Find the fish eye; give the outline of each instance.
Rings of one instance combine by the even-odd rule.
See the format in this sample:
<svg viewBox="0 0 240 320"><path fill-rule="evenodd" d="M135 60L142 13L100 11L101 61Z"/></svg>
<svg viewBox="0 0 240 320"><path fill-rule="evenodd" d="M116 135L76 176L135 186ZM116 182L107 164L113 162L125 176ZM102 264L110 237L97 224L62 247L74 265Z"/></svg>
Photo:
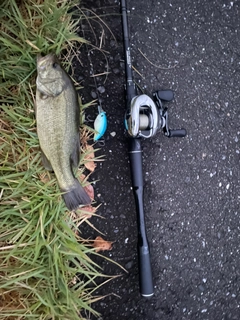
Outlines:
<svg viewBox="0 0 240 320"><path fill-rule="evenodd" d="M54 69L57 68L58 64L56 62L52 64L52 66Z"/></svg>

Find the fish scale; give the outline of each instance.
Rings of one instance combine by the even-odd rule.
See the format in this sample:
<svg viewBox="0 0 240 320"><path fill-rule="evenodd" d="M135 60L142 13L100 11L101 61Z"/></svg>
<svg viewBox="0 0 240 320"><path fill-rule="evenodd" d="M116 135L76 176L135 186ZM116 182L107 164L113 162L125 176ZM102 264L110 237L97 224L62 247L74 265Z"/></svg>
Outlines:
<svg viewBox="0 0 240 320"><path fill-rule="evenodd" d="M64 141L65 136L69 134L68 126L69 128L74 124L68 120L66 114L66 110L62 110L61 114L57 109L58 103L58 98L54 101L54 105L50 108L38 109L38 119L43 119L38 121L38 134L40 142L41 142L42 150L48 159L51 158L51 164L56 175L60 188L65 188L73 184L74 179L73 175L69 173L70 169L69 164L62 150L64 149L65 153L69 153L70 145L65 146ZM53 104L50 97L50 101L48 101L50 105ZM64 127L64 123L68 123L68 125ZM56 97L61 99L61 96ZM56 132L56 126L58 130Z"/></svg>

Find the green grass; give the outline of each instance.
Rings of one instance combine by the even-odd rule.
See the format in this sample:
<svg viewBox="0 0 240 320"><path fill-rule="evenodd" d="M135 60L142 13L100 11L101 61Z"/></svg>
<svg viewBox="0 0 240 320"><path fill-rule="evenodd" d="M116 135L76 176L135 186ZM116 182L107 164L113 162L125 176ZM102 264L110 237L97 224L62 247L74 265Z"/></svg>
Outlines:
<svg viewBox="0 0 240 320"><path fill-rule="evenodd" d="M99 267L90 259L88 254L94 250L84 243L76 234L77 227L64 205L54 176L46 173L41 164L34 112L34 101L36 70L36 55L40 52L46 54L52 51L64 58L64 66L69 67L75 43L85 41L76 35L76 29L81 16L74 12L75 21L70 14L78 1L36 0L5 0L0 6L0 319L85 319L88 312L97 314L91 307L92 302L97 298L93 296L97 286L95 280L102 275ZM81 223L81 215L78 215L77 220Z"/></svg>

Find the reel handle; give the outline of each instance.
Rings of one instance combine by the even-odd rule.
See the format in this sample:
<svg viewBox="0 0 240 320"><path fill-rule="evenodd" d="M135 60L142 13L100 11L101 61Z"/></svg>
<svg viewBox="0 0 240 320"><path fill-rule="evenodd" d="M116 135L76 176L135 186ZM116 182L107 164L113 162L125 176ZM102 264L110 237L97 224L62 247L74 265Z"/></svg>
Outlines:
<svg viewBox="0 0 240 320"><path fill-rule="evenodd" d="M172 137L181 137L179 138L184 137L187 135L187 131L183 128L182 129L170 130L169 129L169 134L167 135L169 138Z"/></svg>
<svg viewBox="0 0 240 320"><path fill-rule="evenodd" d="M169 101L173 100L174 96L174 92L170 89L166 89L168 90L157 90L155 93L160 100L166 101L170 102Z"/></svg>

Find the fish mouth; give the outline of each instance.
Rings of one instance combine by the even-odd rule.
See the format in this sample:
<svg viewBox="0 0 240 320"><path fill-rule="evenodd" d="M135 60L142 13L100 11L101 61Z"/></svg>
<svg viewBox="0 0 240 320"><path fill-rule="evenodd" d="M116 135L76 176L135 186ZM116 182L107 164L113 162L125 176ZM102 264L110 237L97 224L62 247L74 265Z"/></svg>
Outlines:
<svg viewBox="0 0 240 320"><path fill-rule="evenodd" d="M37 55L37 61L38 63L42 63L42 61L49 60L55 60L56 56L56 55L52 53L46 55L42 55L41 53Z"/></svg>
<svg viewBox="0 0 240 320"><path fill-rule="evenodd" d="M40 54L38 54L37 57L37 67L39 70L43 70L45 69L47 64L49 64L53 63L57 61L57 58L55 54L50 54L43 56Z"/></svg>

